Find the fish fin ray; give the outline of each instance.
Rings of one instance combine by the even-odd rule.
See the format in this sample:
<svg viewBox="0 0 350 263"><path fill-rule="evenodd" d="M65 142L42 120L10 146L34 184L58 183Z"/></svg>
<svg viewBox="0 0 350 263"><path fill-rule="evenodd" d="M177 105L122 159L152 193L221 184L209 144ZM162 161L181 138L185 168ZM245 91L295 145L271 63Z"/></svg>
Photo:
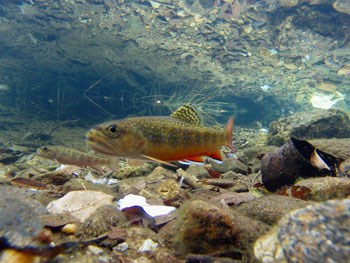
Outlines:
<svg viewBox="0 0 350 263"><path fill-rule="evenodd" d="M121 160L117 157L110 157L110 162L108 166L109 168L115 172L118 172L119 170L119 162Z"/></svg>
<svg viewBox="0 0 350 263"><path fill-rule="evenodd" d="M178 167L177 166L169 162L168 162L155 158L145 155L142 155L142 157L143 157L154 162L162 163L163 164L174 167Z"/></svg>
<svg viewBox="0 0 350 263"><path fill-rule="evenodd" d="M227 133L227 137L228 141L227 147L228 147L233 151L234 149L232 144L233 136L233 132L234 120L232 116L228 121L225 126L225 129Z"/></svg>

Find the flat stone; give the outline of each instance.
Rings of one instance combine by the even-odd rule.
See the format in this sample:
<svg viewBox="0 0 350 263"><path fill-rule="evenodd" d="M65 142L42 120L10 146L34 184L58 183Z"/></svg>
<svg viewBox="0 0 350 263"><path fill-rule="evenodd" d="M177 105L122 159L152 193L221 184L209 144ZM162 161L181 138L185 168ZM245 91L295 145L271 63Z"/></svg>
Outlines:
<svg viewBox="0 0 350 263"><path fill-rule="evenodd" d="M249 217L263 222L270 225L274 225L279 220L286 214L292 210L305 207L310 204L310 202L286 196L267 195L249 202L240 204L239 206L235 207L235 211L237 211L244 215Z"/></svg>

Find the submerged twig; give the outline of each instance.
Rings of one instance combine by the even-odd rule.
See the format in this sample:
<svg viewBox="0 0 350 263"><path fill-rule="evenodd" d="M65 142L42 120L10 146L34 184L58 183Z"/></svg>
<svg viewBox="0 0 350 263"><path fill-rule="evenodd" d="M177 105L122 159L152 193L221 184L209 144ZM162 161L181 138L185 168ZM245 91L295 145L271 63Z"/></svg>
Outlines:
<svg viewBox="0 0 350 263"><path fill-rule="evenodd" d="M66 120L57 124L51 128L49 132L46 134L49 136L51 136L53 132L55 132L57 128L58 128L68 123L73 123L79 121L79 119L74 119L76 120Z"/></svg>
<svg viewBox="0 0 350 263"><path fill-rule="evenodd" d="M105 75L94 83L84 91L83 96L89 101L97 107L102 111L108 115L112 117L114 117L116 116L105 109L89 97L87 94L90 90L96 86L103 80L113 73L115 72L113 71L111 72L110 72Z"/></svg>

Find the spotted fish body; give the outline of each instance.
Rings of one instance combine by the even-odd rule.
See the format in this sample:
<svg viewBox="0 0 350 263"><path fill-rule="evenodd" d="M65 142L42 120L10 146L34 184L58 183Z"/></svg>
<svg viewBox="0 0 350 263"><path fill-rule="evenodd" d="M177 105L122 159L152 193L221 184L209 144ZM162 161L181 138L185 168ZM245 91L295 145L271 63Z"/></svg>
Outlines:
<svg viewBox="0 0 350 263"><path fill-rule="evenodd" d="M232 135L233 119L231 118L226 126L226 129L216 129L202 126L197 113L189 105L184 105L170 116L156 117L137 117L103 123L92 129L87 134L87 143L95 151L110 155L138 159L148 159L162 161L166 162L182 160L203 161L202 156L208 156L216 159L221 160L220 146L227 146L232 147Z"/></svg>

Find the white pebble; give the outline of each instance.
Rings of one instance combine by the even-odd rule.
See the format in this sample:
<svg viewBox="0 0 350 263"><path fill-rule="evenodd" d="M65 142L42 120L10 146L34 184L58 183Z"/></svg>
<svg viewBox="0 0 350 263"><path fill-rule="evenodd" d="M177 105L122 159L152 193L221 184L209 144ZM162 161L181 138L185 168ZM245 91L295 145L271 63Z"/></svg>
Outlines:
<svg viewBox="0 0 350 263"><path fill-rule="evenodd" d="M92 254L97 255L101 254L103 253L103 249L97 246L91 245L90 246L89 244L88 249Z"/></svg>
<svg viewBox="0 0 350 263"><path fill-rule="evenodd" d="M156 250L157 246L158 248L158 243L157 243L150 239L146 239L142 245L140 247L138 251L141 252L147 252Z"/></svg>
<svg viewBox="0 0 350 263"><path fill-rule="evenodd" d="M129 245L125 242L118 244L117 246L113 248L114 251L119 252L125 252L129 247Z"/></svg>

